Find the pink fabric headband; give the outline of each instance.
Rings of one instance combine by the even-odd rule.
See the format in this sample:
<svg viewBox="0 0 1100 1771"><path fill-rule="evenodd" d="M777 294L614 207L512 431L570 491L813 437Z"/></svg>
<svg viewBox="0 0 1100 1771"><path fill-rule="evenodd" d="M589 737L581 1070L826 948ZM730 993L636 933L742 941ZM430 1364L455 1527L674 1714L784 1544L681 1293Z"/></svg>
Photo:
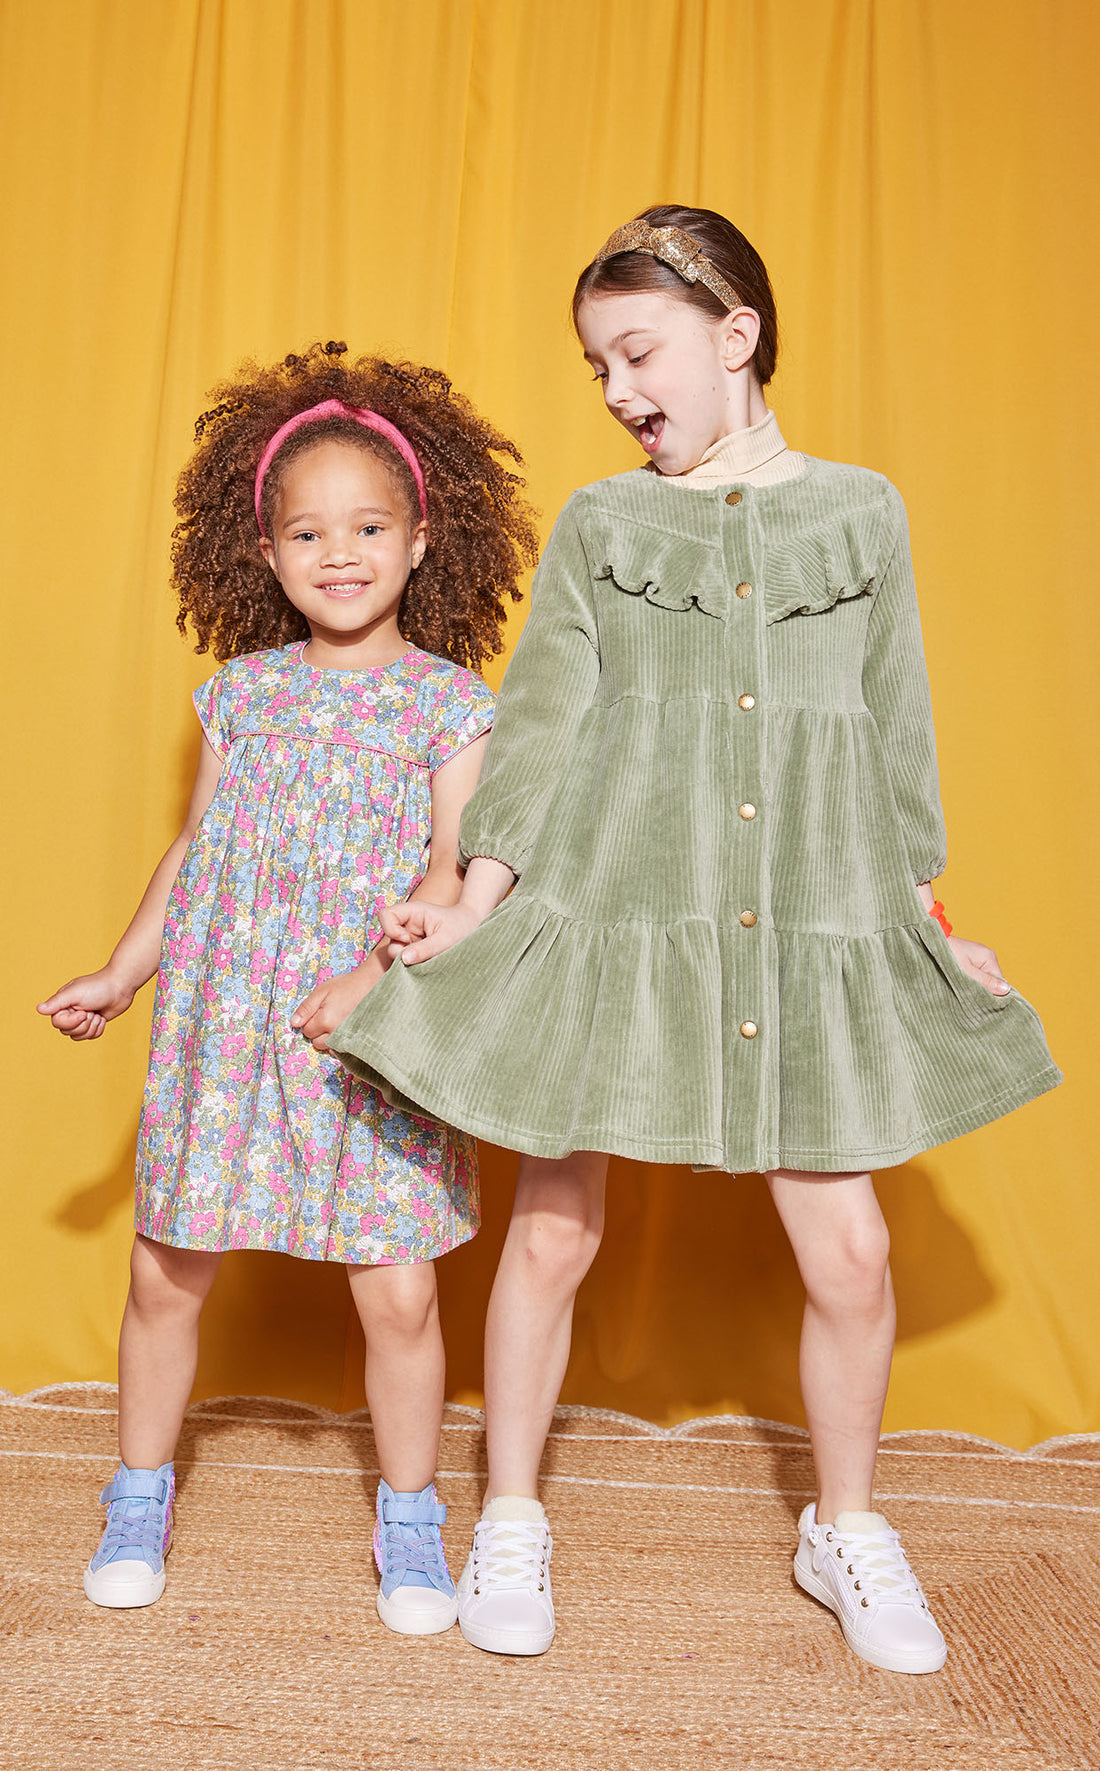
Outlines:
<svg viewBox="0 0 1100 1771"><path fill-rule="evenodd" d="M410 469L417 487L421 517L427 518L425 482L417 455L408 440L392 423L373 411L349 406L335 399L329 399L289 418L272 436L265 448L256 471L254 496L255 514L261 533L265 534L261 513L263 484L275 455L285 440L304 425L332 417L350 418L381 435L397 449Z"/></svg>

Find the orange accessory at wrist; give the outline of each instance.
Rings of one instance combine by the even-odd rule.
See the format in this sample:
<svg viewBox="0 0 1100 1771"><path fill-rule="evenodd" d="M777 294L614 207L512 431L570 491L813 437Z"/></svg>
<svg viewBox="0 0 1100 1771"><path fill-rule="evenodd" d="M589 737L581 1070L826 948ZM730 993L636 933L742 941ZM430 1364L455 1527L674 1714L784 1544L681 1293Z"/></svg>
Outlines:
<svg viewBox="0 0 1100 1771"><path fill-rule="evenodd" d="M953 925L948 922L945 915L944 906L941 901L935 900L928 913L938 921L945 935L949 937L953 931Z"/></svg>

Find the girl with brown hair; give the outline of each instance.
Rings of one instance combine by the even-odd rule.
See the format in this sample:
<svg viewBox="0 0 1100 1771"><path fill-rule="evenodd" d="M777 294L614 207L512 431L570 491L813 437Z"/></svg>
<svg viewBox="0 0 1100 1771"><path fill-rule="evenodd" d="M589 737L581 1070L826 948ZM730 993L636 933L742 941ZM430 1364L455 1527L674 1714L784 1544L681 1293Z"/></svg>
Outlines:
<svg viewBox="0 0 1100 1771"><path fill-rule="evenodd" d="M397 1103L417 1106L522 1153L515 1206L490 1305L485 1351L489 1490L458 1599L462 1633L484 1650L538 1654L553 1638L549 1523L536 1494L540 1459L568 1358L573 1298L601 1238L607 1154L764 1175L807 1286L800 1373L819 1486L799 1521L797 1581L838 1615L849 1647L873 1665L913 1674L938 1669L947 1651L896 1532L872 1504L872 1479L895 1333L887 1234L870 1175L1002 1115L1059 1082L1035 1011L1005 981L991 949L953 934L931 884L946 864L930 704L902 499L882 475L788 450L763 394L776 362L776 313L766 269L748 240L716 212L667 206L648 210L614 233L575 287L575 327L609 410L645 451L645 466L575 492L558 521L536 576L530 617L507 673L480 783L464 814L459 849L469 869L457 904L398 906L383 921L405 959L333 1035L332 1049Z"/></svg>

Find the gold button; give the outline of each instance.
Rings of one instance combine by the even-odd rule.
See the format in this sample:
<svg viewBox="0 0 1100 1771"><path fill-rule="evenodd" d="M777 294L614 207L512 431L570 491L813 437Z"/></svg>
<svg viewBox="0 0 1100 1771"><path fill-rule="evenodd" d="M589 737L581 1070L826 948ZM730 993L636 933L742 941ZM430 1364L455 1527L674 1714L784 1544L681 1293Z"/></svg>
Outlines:
<svg viewBox="0 0 1100 1771"><path fill-rule="evenodd" d="M752 1039L756 1037L758 1032L758 1027L753 1021L744 1021L740 1027L741 1036L747 1039Z"/></svg>
<svg viewBox="0 0 1100 1771"><path fill-rule="evenodd" d="M745 910L740 913L739 920L740 924L749 929L757 924L757 916L755 912L751 910Z"/></svg>
<svg viewBox="0 0 1100 1771"><path fill-rule="evenodd" d="M736 594L738 598L745 599L752 595L752 587L750 583L746 582L737 583L736 590Z"/></svg>
<svg viewBox="0 0 1100 1771"><path fill-rule="evenodd" d="M756 807L750 803L744 803L739 808L739 816L744 820L748 821L754 819L756 815Z"/></svg>
<svg viewBox="0 0 1100 1771"><path fill-rule="evenodd" d="M739 697L738 704L739 708L743 711L747 711L752 710L755 706L755 698L750 694L745 694Z"/></svg>
<svg viewBox="0 0 1100 1771"><path fill-rule="evenodd" d="M738 506L742 500L742 493L734 491L726 495L726 503L731 506Z"/></svg>

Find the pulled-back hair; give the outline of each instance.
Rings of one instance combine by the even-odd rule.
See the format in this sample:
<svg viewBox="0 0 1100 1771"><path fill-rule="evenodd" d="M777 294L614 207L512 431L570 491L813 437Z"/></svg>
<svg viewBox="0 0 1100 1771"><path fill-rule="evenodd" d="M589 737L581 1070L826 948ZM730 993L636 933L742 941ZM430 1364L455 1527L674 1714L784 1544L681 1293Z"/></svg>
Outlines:
<svg viewBox="0 0 1100 1771"><path fill-rule="evenodd" d="M675 227L689 234L746 307L756 311L760 319L760 333L752 363L763 388L774 375L778 350L778 330L775 300L764 261L744 235L725 218L712 210L674 205L659 205L644 210L635 218L655 228ZM593 261L580 274L571 304L575 328L581 304L590 297L624 292L656 292L672 294L714 319L723 317L728 309L702 282L688 283L670 266L646 253L629 249L600 262Z"/></svg>
<svg viewBox="0 0 1100 1771"><path fill-rule="evenodd" d="M486 422L437 368L370 358L346 360L346 344L329 341L268 367L245 361L235 376L212 389L213 405L196 422L197 449L178 480L172 562L180 632L192 626L199 651L223 660L309 636L308 626L260 555L254 501L254 476L265 445L287 419L328 399L377 412L403 432L419 458L426 485L428 536L424 560L410 579L398 612L399 631L413 645L475 669L501 649L507 602L519 600L518 574L537 557L538 543L532 513L522 494L523 480L495 458L523 465L517 446ZM407 505L410 528L420 521L418 496L409 468L392 444L354 420L336 416L295 430L277 452L264 483L263 516L268 533L282 477L290 460L315 443L335 436L379 460Z"/></svg>

